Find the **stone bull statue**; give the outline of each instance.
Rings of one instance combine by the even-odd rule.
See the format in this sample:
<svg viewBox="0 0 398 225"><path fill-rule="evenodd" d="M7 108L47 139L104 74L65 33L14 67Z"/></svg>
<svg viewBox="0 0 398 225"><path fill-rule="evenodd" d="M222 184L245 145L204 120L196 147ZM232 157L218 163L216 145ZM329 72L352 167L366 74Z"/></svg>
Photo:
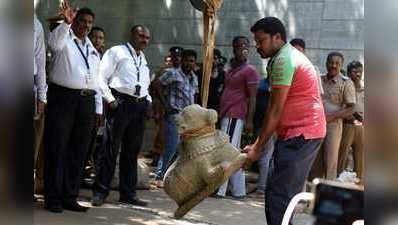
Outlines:
<svg viewBox="0 0 398 225"><path fill-rule="evenodd" d="M190 210L215 191L220 186L235 172L240 168L246 160L246 155L229 143L229 139L228 135L221 131L214 128L217 121L217 113L215 110L203 108L198 105L192 105L185 108L176 118L176 122L181 139L181 146L178 159L173 163L165 174L164 183L164 191L177 203L178 207L174 215L177 218L181 218Z"/></svg>

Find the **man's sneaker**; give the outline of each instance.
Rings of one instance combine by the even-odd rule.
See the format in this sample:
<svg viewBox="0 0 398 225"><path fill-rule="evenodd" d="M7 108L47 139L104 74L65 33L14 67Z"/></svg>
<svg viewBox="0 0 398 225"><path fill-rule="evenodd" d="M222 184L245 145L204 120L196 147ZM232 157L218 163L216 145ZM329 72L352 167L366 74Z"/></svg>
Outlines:
<svg viewBox="0 0 398 225"><path fill-rule="evenodd" d="M104 198L102 196L98 195L94 195L92 199L92 203L91 201L92 206L96 206L97 207L101 206L104 202Z"/></svg>
<svg viewBox="0 0 398 225"><path fill-rule="evenodd" d="M149 204L147 202L140 199L136 197L132 199L120 199L119 202L125 204L129 204L139 206L145 207Z"/></svg>
<svg viewBox="0 0 398 225"><path fill-rule="evenodd" d="M249 197L256 198L261 198L261 199L265 198L265 192L260 190L258 190L249 195Z"/></svg>
<svg viewBox="0 0 398 225"><path fill-rule="evenodd" d="M220 195L216 193L214 193L209 196L217 199L222 199L226 197L221 195Z"/></svg>

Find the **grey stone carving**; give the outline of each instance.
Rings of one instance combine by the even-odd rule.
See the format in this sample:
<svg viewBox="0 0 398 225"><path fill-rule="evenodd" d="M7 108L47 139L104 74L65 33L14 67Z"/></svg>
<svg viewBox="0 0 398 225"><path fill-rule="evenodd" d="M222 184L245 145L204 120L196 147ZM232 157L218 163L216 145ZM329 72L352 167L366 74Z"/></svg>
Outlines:
<svg viewBox="0 0 398 225"><path fill-rule="evenodd" d="M217 118L217 112L211 109L207 109L197 105L192 105L185 108L180 114L176 116L176 122L181 138L181 146L178 159L172 164L166 173L164 180L164 190L177 204L179 208L175 212L174 217L181 218L190 210L215 191L220 186L235 172L242 166L246 159L246 155L229 143L229 136L222 131L214 129Z"/></svg>

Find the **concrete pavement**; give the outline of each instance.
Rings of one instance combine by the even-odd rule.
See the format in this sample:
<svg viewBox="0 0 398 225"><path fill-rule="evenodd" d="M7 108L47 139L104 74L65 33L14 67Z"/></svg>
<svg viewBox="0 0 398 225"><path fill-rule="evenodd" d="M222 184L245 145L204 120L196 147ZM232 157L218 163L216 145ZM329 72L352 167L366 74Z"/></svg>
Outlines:
<svg viewBox="0 0 398 225"><path fill-rule="evenodd" d="M93 207L86 213L77 213L69 211L65 211L61 214L56 214L45 211L42 207L43 202L40 201L35 204L34 217L34 224L41 225L266 225L264 213L264 204L262 199L254 198L249 198L245 201L239 201L228 199L223 199L207 198L197 206L181 220L176 220L172 218L173 213L177 206L163 191L164 190L148 190L138 191L138 196L143 199L149 202L148 207L139 207L117 203L118 197L118 192L112 192L102 207ZM298 214L293 224L302 225L310 225L312 220L310 216L303 214ZM82 190L81 193L80 203L90 207L91 192L87 190Z"/></svg>

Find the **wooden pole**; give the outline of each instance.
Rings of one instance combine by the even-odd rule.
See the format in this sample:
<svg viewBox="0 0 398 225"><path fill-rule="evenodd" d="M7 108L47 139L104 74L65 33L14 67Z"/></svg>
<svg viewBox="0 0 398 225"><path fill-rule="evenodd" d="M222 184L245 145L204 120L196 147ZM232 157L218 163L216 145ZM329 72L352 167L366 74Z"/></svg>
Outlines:
<svg viewBox="0 0 398 225"><path fill-rule="evenodd" d="M211 73L212 73L214 48L215 46L215 31L216 11L221 5L222 0L209 0L205 2L203 12L204 41L203 48L203 70L201 88L201 93L202 107L207 108L210 79Z"/></svg>
<svg viewBox="0 0 398 225"><path fill-rule="evenodd" d="M212 20L213 22L212 16L207 14L206 11L208 7L209 6L205 6L204 16L203 20L204 34L203 55L204 53L203 62L203 69L201 89L202 107L207 107L208 96L210 79L212 67L213 60L211 56L212 56L211 39L211 32Z"/></svg>

